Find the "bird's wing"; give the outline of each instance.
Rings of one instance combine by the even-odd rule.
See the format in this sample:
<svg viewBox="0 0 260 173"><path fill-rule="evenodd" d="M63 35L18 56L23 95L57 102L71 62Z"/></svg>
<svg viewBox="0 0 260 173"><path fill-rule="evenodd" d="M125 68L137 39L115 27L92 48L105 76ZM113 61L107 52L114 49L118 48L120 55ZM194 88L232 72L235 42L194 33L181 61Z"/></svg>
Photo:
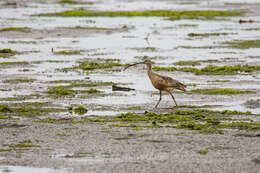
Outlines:
<svg viewBox="0 0 260 173"><path fill-rule="evenodd" d="M176 80L171 78L171 77L164 76L160 76L161 80L160 81L164 86L171 87L184 91L185 91L185 89L186 85L185 85L180 82Z"/></svg>

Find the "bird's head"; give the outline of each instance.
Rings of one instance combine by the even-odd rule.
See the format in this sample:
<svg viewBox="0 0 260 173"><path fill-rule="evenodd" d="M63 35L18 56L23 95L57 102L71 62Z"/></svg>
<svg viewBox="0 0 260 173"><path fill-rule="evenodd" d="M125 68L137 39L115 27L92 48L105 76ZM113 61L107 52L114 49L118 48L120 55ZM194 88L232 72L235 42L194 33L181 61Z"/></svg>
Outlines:
<svg viewBox="0 0 260 173"><path fill-rule="evenodd" d="M145 59L145 61L132 64L129 65L124 68L124 70L125 70L130 67L133 66L140 64L145 64L150 66L152 66L150 65L154 63L152 61L147 59L146 61Z"/></svg>

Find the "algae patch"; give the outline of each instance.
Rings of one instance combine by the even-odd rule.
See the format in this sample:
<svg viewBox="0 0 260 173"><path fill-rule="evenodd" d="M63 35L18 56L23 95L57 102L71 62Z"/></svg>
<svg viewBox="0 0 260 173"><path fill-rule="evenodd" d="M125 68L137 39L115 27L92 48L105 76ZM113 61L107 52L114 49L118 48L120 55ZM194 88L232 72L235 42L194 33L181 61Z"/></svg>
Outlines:
<svg viewBox="0 0 260 173"><path fill-rule="evenodd" d="M79 10L72 10L54 13L45 13L35 15L37 16L50 16L71 17L121 17L169 17L169 20L175 20L184 18L193 19L206 19L211 20L209 19L214 19L217 17L241 16L243 13L238 11L179 11L161 10L157 10L137 11L89 11L81 9Z"/></svg>
<svg viewBox="0 0 260 173"><path fill-rule="evenodd" d="M25 61L18 61L14 62L0 62L0 65L29 65L29 62Z"/></svg>
<svg viewBox="0 0 260 173"><path fill-rule="evenodd" d="M7 104L1 104L0 107L0 112L3 116L7 117L11 117L15 116L15 117L19 116L24 117L30 117L45 116L49 115L53 113L61 112L65 112L68 110L66 109L54 107L45 107L38 105L39 106L34 106L34 104L33 104L26 106L24 104L20 103L15 103L17 104L10 104L10 106Z"/></svg>
<svg viewBox="0 0 260 173"><path fill-rule="evenodd" d="M191 110L182 110L178 109L171 112L158 114L153 112L146 112L142 114L138 114L129 112L120 114L115 116L94 116L81 118L80 120L73 118L65 120L48 118L48 119L39 120L36 122L47 123L86 123L90 122L103 123L107 122L109 126L112 127L133 128L135 130L143 130L143 128L178 128L182 129L195 130L205 134L209 134L213 133L222 134L224 133L225 129L230 129L253 130L260 130L260 123L250 119L250 116L258 116L249 112L232 111L228 110L220 111L215 111L204 109L195 109L191 108ZM240 119L232 118L238 115L242 115L247 116L247 119Z"/></svg>
<svg viewBox="0 0 260 173"><path fill-rule="evenodd" d="M74 108L74 113L80 114L84 114L88 112L88 109L86 107L82 106L77 106L79 107Z"/></svg>
<svg viewBox="0 0 260 173"><path fill-rule="evenodd" d="M196 75L233 75L238 74L242 72L249 73L255 71L260 71L260 66L252 66L245 64L247 65L243 65L225 66L219 66L209 65L203 68L186 67L182 68L170 67L165 67L155 66L153 67L154 71L158 71L162 70L167 71L177 71L190 72L195 74Z"/></svg>
<svg viewBox="0 0 260 173"><path fill-rule="evenodd" d="M57 2L60 4L68 4L72 5L83 4L92 5L95 3L93 2L85 2L73 0L61 0Z"/></svg>
<svg viewBox="0 0 260 173"><path fill-rule="evenodd" d="M250 94L255 93L255 92L247 90L239 90L224 88L226 89L216 88L214 89L197 89L189 91L188 93L200 94L213 95L228 95L243 94Z"/></svg>
<svg viewBox="0 0 260 173"><path fill-rule="evenodd" d="M108 69L114 67L119 67L124 65L118 62L120 61L117 59L97 59L96 61L90 60L81 61L79 65L75 68L79 68L86 71L91 71L99 69Z"/></svg>
<svg viewBox="0 0 260 173"><path fill-rule="evenodd" d="M5 80L2 82L7 83L17 84L24 83L32 83L36 80L34 79L29 79L23 78L25 79L20 78L18 79L11 79Z"/></svg>
<svg viewBox="0 0 260 173"><path fill-rule="evenodd" d="M257 48L260 48L260 40L243 40L245 41L240 41L226 42L223 44L227 44L230 48L241 49Z"/></svg>
<svg viewBox="0 0 260 173"><path fill-rule="evenodd" d="M191 37L203 37L218 36L225 36L231 34L235 34L233 33L189 33L188 36Z"/></svg>
<svg viewBox="0 0 260 173"><path fill-rule="evenodd" d="M53 94L59 96L64 96L72 94L76 91L69 89L66 88L68 87L60 85L58 86L53 87L48 90L48 94Z"/></svg>
<svg viewBox="0 0 260 173"><path fill-rule="evenodd" d="M11 27L7 28L4 28L0 29L0 32L12 31L25 32L29 32L32 30L30 28L26 27Z"/></svg>
<svg viewBox="0 0 260 173"><path fill-rule="evenodd" d="M202 150L195 151L199 154L206 155L208 152L208 150L206 149Z"/></svg>
<svg viewBox="0 0 260 173"><path fill-rule="evenodd" d="M13 55L17 54L17 52L9 48L5 48L7 49L0 49L0 58L7 58L11 56L15 56Z"/></svg>
<svg viewBox="0 0 260 173"><path fill-rule="evenodd" d="M58 51L56 53L56 51L52 53L59 55L80 55L81 53L81 51L77 50L61 50L63 51Z"/></svg>

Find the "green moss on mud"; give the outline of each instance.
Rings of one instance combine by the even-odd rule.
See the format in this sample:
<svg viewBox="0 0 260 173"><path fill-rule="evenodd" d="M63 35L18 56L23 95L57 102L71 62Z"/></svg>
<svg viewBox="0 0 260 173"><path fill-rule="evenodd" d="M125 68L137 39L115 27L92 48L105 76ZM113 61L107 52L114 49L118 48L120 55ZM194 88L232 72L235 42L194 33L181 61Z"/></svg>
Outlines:
<svg viewBox="0 0 260 173"><path fill-rule="evenodd" d="M80 26L77 26L73 27L60 27L58 28L69 29L83 30L87 30L100 31L115 31L121 29L128 29L127 26L123 28L112 28L98 27L90 27Z"/></svg>
<svg viewBox="0 0 260 173"><path fill-rule="evenodd" d="M11 79L5 80L2 82L7 83L17 84L24 83L31 83L35 81L35 79L27 79L23 78L25 79L20 78L18 79Z"/></svg>
<svg viewBox="0 0 260 173"><path fill-rule="evenodd" d="M201 150L195 151L199 154L200 154L204 155L208 153L208 150L206 149Z"/></svg>
<svg viewBox="0 0 260 173"><path fill-rule="evenodd" d="M56 136L69 136L67 134L61 133L57 133Z"/></svg>
<svg viewBox="0 0 260 173"><path fill-rule="evenodd" d="M239 16L243 14L244 13L237 11L184 11L180 11L160 10L136 11L88 11L81 9L79 10L72 10L54 13L44 13L36 15L38 16L50 16L71 17L100 17L98 16L107 17L169 17L169 20L176 20L184 18L193 19L206 19L211 20L209 19L214 19L217 17Z"/></svg>
<svg viewBox="0 0 260 173"><path fill-rule="evenodd" d="M81 53L81 51L77 50L62 50L64 51L53 52L54 54L61 55L80 55Z"/></svg>
<svg viewBox="0 0 260 173"><path fill-rule="evenodd" d="M242 72L249 73L256 71L260 71L260 66L241 65L227 66L216 66L210 65L200 69L192 67L193 68L187 67L182 68L170 67L165 67L155 66L153 67L154 71L158 71L162 70L167 71L177 71L190 72L195 74L196 75L234 75L238 74Z"/></svg>
<svg viewBox="0 0 260 173"><path fill-rule="evenodd" d="M99 93L100 91L96 89L92 88L89 89L85 91L90 94L96 93Z"/></svg>
<svg viewBox="0 0 260 173"><path fill-rule="evenodd" d="M57 2L60 4L68 4L72 5L81 4L86 4L91 5L95 3L93 2L84 2L73 0L61 0Z"/></svg>
<svg viewBox="0 0 260 173"><path fill-rule="evenodd" d="M201 65L201 63L197 61L177 61L179 62L175 62L174 65L185 66L192 66Z"/></svg>
<svg viewBox="0 0 260 173"><path fill-rule="evenodd" d="M26 140L22 141L16 144L8 145L9 149L14 150L28 149L34 147L32 148L39 147L41 146L39 145L32 144L32 141L30 140Z"/></svg>
<svg viewBox="0 0 260 173"><path fill-rule="evenodd" d="M99 69L107 69L109 68L122 66L122 64L118 62L114 62L113 60L105 60L91 61L87 60L87 61L80 62L80 65L77 67L79 68L86 71L91 71Z"/></svg>
<svg viewBox="0 0 260 173"><path fill-rule="evenodd" d="M70 95L74 93L75 93L75 91L67 88L66 86L60 85L59 86L55 86L50 88L49 87L48 94L52 94L58 96L63 96Z"/></svg>
<svg viewBox="0 0 260 173"><path fill-rule="evenodd" d="M6 148L2 149L0 149L0 152L8 152L12 150L13 149L8 148L4 149Z"/></svg>
<svg viewBox="0 0 260 173"><path fill-rule="evenodd" d="M14 54L16 52L11 49L0 49L0 53L5 53Z"/></svg>
<svg viewBox="0 0 260 173"><path fill-rule="evenodd" d="M140 48L132 48L130 49L135 50L141 52L154 52L158 51L158 48L154 47L142 47ZM146 55L146 57L147 57L147 56Z"/></svg>
<svg viewBox="0 0 260 173"><path fill-rule="evenodd" d="M23 101L31 99L37 99L41 97L41 95L37 94L32 94L28 95L19 95L14 97L10 97L0 98L0 101Z"/></svg>
<svg viewBox="0 0 260 173"><path fill-rule="evenodd" d="M214 95L228 95L243 94L250 94L255 93L255 92L247 90L239 90L224 88L226 89L216 88L214 89L197 89L189 91L188 93L195 94L199 94Z"/></svg>
<svg viewBox="0 0 260 173"><path fill-rule="evenodd" d="M14 62L1 62L0 65L29 65L29 62L25 61L18 61Z"/></svg>
<svg viewBox="0 0 260 173"><path fill-rule="evenodd" d="M240 41L226 42L223 44L227 44L230 48L241 49L258 48L260 48L260 40L247 40L243 41Z"/></svg>
<svg viewBox="0 0 260 173"><path fill-rule="evenodd" d="M0 58L9 58L7 57L14 56L16 53L17 55L17 52L11 49L7 48L8 49L0 49Z"/></svg>
<svg viewBox="0 0 260 173"><path fill-rule="evenodd" d="M73 96L76 94L87 94L89 95L85 97L88 97L90 95L100 96L104 96L104 93L101 91L94 88L90 88L86 90L78 89L73 89L80 87L80 88L85 87L102 86L109 86L113 84L110 82L104 82L98 81L94 82L88 81L90 82L80 83L82 82L76 83L72 83L69 85L60 85L52 87L49 87L48 91L46 92L49 94L56 97L69 96ZM62 83L66 81L64 81L56 81Z"/></svg>
<svg viewBox="0 0 260 173"><path fill-rule="evenodd" d="M32 30L30 28L26 27L8 27L10 28L6 28L0 29L0 32L13 31L25 32L29 32Z"/></svg>
<svg viewBox="0 0 260 173"><path fill-rule="evenodd" d="M88 112L88 109L86 107L82 106L77 106L79 107L74 108L74 112L78 114L84 114Z"/></svg>
<svg viewBox="0 0 260 173"><path fill-rule="evenodd" d="M138 130L145 128L177 128L182 129L193 130L198 131L205 134L209 134L213 133L222 134L224 133L225 129L238 129L251 131L252 130L256 131L260 130L260 123L251 119L250 121L250 116L259 116L248 112L243 112L226 110L222 111L215 111L204 109L195 109L191 108L191 110L183 110L179 109L171 112L158 114L153 112L147 112L147 110L144 114L128 113L124 113L114 116L91 116L78 119L73 118L65 120L63 119L54 119L50 118L36 121L43 123L86 123L90 122L103 123L108 123L109 126L114 127L129 127ZM240 119L234 118L238 115L242 115L247 116L247 119Z"/></svg>
<svg viewBox="0 0 260 173"><path fill-rule="evenodd" d="M3 116L8 117L16 116L27 117L28 117L46 116L52 113L62 112L66 112L67 110L68 109L58 108L43 107L37 106L36 107L30 106L22 106L18 107L14 105L12 107L6 104L2 104L1 106L0 104L0 112Z"/></svg>
<svg viewBox="0 0 260 173"><path fill-rule="evenodd" d="M117 83L111 82L96 81L86 80L56 80L48 82L51 83L67 83L70 85L63 86L68 88L81 87L90 87L105 86L111 86Z"/></svg>
<svg viewBox="0 0 260 173"><path fill-rule="evenodd" d="M231 34L235 34L233 33L189 33L188 36L191 37L203 37L218 36L223 36Z"/></svg>

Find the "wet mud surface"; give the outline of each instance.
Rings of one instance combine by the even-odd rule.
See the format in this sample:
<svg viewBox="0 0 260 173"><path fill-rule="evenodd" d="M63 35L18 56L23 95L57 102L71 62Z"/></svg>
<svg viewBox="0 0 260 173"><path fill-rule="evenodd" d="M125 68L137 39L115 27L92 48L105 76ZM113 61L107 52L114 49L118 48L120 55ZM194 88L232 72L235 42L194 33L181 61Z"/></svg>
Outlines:
<svg viewBox="0 0 260 173"><path fill-rule="evenodd" d="M17 172L29 169L38 172L173 172L232 172L258 172L260 165L259 135L260 93L260 33L259 2L246 0L232 1L225 0L165 1L90 1L94 3L62 3L52 0L45 2L24 0L20 2L4 1L0 3L0 127L1 134L0 143L0 172ZM239 16L229 16L206 19L200 17L191 19L186 17L170 20L166 17L127 17L123 16L111 17L107 16L87 17L37 16L40 14L82 9L94 11L124 11L169 10L179 11L190 10L238 11L243 13ZM159 108L153 109L159 98L159 92L154 89L147 75L145 65L139 65L122 71L126 64L142 61L149 58L161 69L157 73L171 77L187 85L187 92L173 92L179 107L175 107L170 95L164 93ZM128 119L112 120L103 119L129 112L150 118L148 121ZM148 112L159 114L172 114L182 120L169 121L161 117L155 120ZM213 74L207 71L199 75L198 70L210 66L219 66L224 67ZM135 89L130 91L112 91L113 85ZM195 124L185 124L187 116L191 115ZM249 68L237 70L229 67L236 65ZM212 89L217 89L218 94L204 92ZM205 129L215 131L205 134ZM173 66L178 70L168 70ZM203 113L196 110L207 109ZM184 113L180 111L192 111ZM74 121L85 121L80 123Z"/></svg>

